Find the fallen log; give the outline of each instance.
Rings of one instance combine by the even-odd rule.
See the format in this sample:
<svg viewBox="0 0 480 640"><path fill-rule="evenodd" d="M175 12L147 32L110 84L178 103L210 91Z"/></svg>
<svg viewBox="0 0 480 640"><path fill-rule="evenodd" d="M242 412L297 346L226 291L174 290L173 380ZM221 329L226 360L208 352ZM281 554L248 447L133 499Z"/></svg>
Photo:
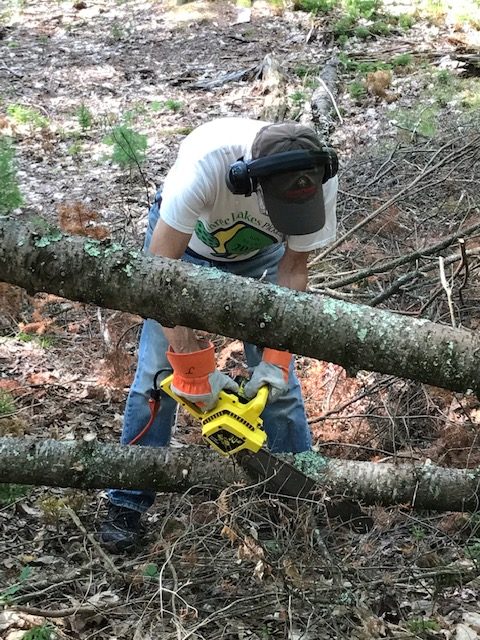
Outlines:
<svg viewBox="0 0 480 640"><path fill-rule="evenodd" d="M194 485L213 485L224 486L246 478L234 464L226 464L223 458L206 447L160 448L106 444L97 442L42 440L27 438L2 438L0 440L0 482L5 483L59 487L72 487L81 489L108 488L154 489L164 491L178 491Z"/></svg>
<svg viewBox="0 0 480 640"><path fill-rule="evenodd" d="M120 488L153 489L161 491L181 491L193 486L209 486L224 487L247 478L244 471L231 459L225 459L206 447L193 446L176 449L122 446L95 442L43 440L20 438L0 438L0 482L44 486L72 487L84 489L103 488ZM282 456L286 462L308 476L312 483L313 499L317 488L321 499L325 495L332 499L339 497L360 500L365 504L405 504L417 509L463 511L478 510L480 470L450 469L428 464L380 464L326 458L313 452ZM242 463L260 479L264 479L266 489L280 492L289 478L281 460L267 469L257 464L255 454L248 454ZM276 477L283 478L280 485Z"/></svg>
<svg viewBox="0 0 480 640"><path fill-rule="evenodd" d="M282 70L280 61L271 54L267 54L261 64L261 75L262 79L261 92L265 96L259 116L260 119L271 122L280 122L284 120L288 110L288 102L286 92L287 83L285 75Z"/></svg>
<svg viewBox="0 0 480 640"><path fill-rule="evenodd" d="M218 270L150 256L123 247L110 241L98 241L62 234L58 229L40 230L9 217L0 219L0 281L21 286L31 294L42 291L70 299L137 314L157 320L166 326L182 325L248 341L259 345L282 349L342 365L348 370L372 370L411 379L457 391L480 391L480 369L478 362L480 339L474 332L453 328L315 294L300 292L228 274Z"/></svg>
<svg viewBox="0 0 480 640"><path fill-rule="evenodd" d="M199 80L188 85L188 88L205 90L209 91L215 88L220 87L230 82L233 82L251 80L257 77L261 72L262 64L255 64L237 71L224 74L214 79L205 79Z"/></svg>
<svg viewBox="0 0 480 640"><path fill-rule="evenodd" d="M318 79L320 83L313 93L310 102L312 120L318 133L323 139L328 140L334 127L333 120L331 115L333 111L336 111L338 117L338 110L335 103L335 99L337 94L337 71L339 63L338 58L331 58L325 65Z"/></svg>

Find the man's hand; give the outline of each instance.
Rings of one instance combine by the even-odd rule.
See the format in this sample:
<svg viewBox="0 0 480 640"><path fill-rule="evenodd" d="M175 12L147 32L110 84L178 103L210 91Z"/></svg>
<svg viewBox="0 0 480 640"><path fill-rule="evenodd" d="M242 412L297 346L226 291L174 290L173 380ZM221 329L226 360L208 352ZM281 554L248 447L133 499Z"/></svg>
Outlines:
<svg viewBox="0 0 480 640"><path fill-rule="evenodd" d="M247 398L253 398L264 384L269 386L268 402L274 402L288 390L289 369L292 357L290 353L265 347L261 363L253 370L253 374L249 382L245 385L244 392ZM300 291L305 291L307 286L307 263L309 252L295 252L287 246L285 252L278 266L277 285Z"/></svg>
<svg viewBox="0 0 480 640"><path fill-rule="evenodd" d="M188 353L176 353L170 348L166 355L173 369L173 377L171 387L173 392L195 404L205 411L212 409L217 403L220 392L224 389L237 393L239 389L238 384L229 376L220 372L215 369L215 356L213 344L211 344L205 349Z"/></svg>
<svg viewBox="0 0 480 640"><path fill-rule="evenodd" d="M277 281L277 285L300 291L306 291L308 274L307 264L309 255L309 252L298 252L294 251L287 246L284 255L280 261L278 266Z"/></svg>
<svg viewBox="0 0 480 640"><path fill-rule="evenodd" d="M268 402L274 402L288 390L288 383L289 369L292 357L290 353L267 348L263 351L263 358L259 365L255 367L251 378L244 388L244 393L247 398L253 398L261 387L265 385L269 385L269 391Z"/></svg>

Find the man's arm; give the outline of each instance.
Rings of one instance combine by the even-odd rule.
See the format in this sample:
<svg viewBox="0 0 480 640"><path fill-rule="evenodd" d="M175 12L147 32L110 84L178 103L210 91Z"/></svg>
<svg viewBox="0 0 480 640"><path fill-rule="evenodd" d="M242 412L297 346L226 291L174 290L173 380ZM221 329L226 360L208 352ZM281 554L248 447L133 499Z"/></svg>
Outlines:
<svg viewBox="0 0 480 640"><path fill-rule="evenodd" d="M307 277L308 273L307 266L309 252L298 252L294 251L287 246L284 255L279 263L277 279L277 284L288 288L300 291L305 291L307 287Z"/></svg>
<svg viewBox="0 0 480 640"><path fill-rule="evenodd" d="M253 371L251 379L245 386L244 390L246 397L251 398L256 395L260 387L266 384L269 386L269 401L273 402L287 391L289 384L289 374L293 356L287 351L280 351L273 348L264 348L262 360ZM309 252L295 252L287 246L284 255L279 263L277 277L277 284L294 290L305 291L307 286L307 263Z"/></svg>
<svg viewBox="0 0 480 640"><path fill-rule="evenodd" d="M170 226L161 219L159 219L153 233L149 249L150 254L157 256L174 259L180 259L186 250L191 235L178 231ZM204 349L208 345L206 341L197 339L192 329L180 326L176 326L172 328L163 328L165 336L175 352L182 353L188 353Z"/></svg>

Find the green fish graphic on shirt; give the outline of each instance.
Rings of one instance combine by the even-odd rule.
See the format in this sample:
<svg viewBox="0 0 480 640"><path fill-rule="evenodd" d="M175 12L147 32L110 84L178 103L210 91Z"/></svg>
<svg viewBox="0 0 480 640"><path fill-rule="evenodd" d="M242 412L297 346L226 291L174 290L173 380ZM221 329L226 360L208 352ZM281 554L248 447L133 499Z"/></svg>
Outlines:
<svg viewBox="0 0 480 640"><path fill-rule="evenodd" d="M195 233L202 242L213 250L215 256L220 256L224 258L232 258L244 254L259 250L277 242L277 238L244 222L238 222L229 227L210 232L202 221L198 220L195 229Z"/></svg>

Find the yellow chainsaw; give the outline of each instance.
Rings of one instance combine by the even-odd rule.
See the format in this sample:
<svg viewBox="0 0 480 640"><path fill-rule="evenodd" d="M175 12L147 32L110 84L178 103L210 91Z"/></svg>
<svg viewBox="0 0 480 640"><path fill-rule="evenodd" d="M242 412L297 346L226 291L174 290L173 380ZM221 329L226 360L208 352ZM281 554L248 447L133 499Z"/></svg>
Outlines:
<svg viewBox="0 0 480 640"><path fill-rule="evenodd" d="M221 390L217 403L213 409L203 412L198 406L173 392L171 386L173 375L169 375L160 384L160 388L188 411L192 416L200 421L202 426L202 436L205 442L223 456L230 456L245 449L257 453L263 446L267 437L263 427L263 421L260 416L264 409L268 398L268 387L264 386L260 388L256 396L249 400L243 395L243 386L241 382L239 395Z"/></svg>
<svg viewBox="0 0 480 640"><path fill-rule="evenodd" d="M192 416L200 421L202 426L202 436L205 442L224 457L234 456L246 470L266 486L269 491L296 498L310 496L315 487L314 480L288 462L271 453L263 446L267 437L261 416L268 399L268 386L262 386L255 397L249 400L244 396L243 387L247 380L243 379L240 383L239 395L221 390L216 407L203 413L198 406L172 392L171 384L174 375L169 375L160 384L160 388L188 411ZM372 525L357 503L350 500L340 500L333 504L325 503L327 511L331 517L338 517L345 522L353 521L355 530L368 531Z"/></svg>

